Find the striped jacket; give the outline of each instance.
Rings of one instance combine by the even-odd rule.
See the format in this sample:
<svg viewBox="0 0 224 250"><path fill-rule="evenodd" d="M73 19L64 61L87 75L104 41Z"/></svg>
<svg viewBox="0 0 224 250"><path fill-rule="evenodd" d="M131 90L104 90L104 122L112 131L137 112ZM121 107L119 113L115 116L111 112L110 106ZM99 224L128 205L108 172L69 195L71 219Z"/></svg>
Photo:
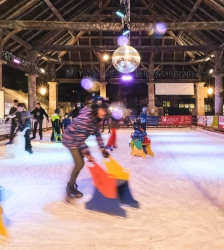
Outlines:
<svg viewBox="0 0 224 250"><path fill-rule="evenodd" d="M67 127L64 134L63 135L62 142L65 147L70 148L79 148L83 156L90 154L88 148L88 147L85 142L86 139L91 135L95 135L99 146L100 148L104 148L104 144L100 133L100 125L96 118L94 118L91 114L91 109L88 107L84 107L84 108L80 110L80 114L75 118L73 119L71 124Z"/></svg>

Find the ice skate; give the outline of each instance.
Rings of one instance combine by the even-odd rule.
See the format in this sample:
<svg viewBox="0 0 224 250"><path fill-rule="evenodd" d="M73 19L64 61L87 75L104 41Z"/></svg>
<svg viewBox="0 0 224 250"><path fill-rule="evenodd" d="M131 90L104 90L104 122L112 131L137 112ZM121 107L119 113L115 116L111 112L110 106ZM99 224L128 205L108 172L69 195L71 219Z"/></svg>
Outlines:
<svg viewBox="0 0 224 250"><path fill-rule="evenodd" d="M78 187L76 183L75 186L76 187L72 187L68 184L66 188L66 194L67 192L66 200L69 204L70 203L76 199L82 198L83 197L83 193L81 193L81 192L77 190L77 186Z"/></svg>

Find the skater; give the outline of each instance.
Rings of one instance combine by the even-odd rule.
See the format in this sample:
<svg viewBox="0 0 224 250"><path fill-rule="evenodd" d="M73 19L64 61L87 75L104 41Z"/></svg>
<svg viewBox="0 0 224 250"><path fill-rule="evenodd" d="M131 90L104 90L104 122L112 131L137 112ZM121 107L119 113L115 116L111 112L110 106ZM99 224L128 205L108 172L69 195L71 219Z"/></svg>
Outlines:
<svg viewBox="0 0 224 250"><path fill-rule="evenodd" d="M32 140L36 138L36 134L38 125L39 123L39 132L40 140L42 140L42 127L44 116L48 119L46 120L49 121L48 115L43 108L42 108L40 103L38 102L37 101L36 108L30 113L34 116L35 120L34 124L33 135L31 139Z"/></svg>
<svg viewBox="0 0 224 250"><path fill-rule="evenodd" d="M75 107L68 115L69 119L71 116L72 118L73 119L78 116L81 109L81 105L82 104L78 103L79 104L75 103Z"/></svg>
<svg viewBox="0 0 224 250"><path fill-rule="evenodd" d="M106 113L106 109L107 107L102 97L96 97L93 101L90 107L85 107L80 111L80 115L74 119L70 125L66 128L62 141L63 145L69 149L74 161L75 166L73 170L69 181L67 185L66 191L67 191L68 198L81 198L83 195L77 188L76 180L81 170L84 166L84 157L86 157L88 161L93 162L94 160L89 151L88 147L84 141L91 135L95 135L99 146L102 153L104 157L108 157L109 153L105 150L103 141L101 137L100 130L100 122L103 118Z"/></svg>
<svg viewBox="0 0 224 250"><path fill-rule="evenodd" d="M147 112L146 114L147 109L144 107L143 106L142 113L140 114L141 120L141 127L145 132L146 130L146 126Z"/></svg>
<svg viewBox="0 0 224 250"><path fill-rule="evenodd" d="M111 134L107 144L106 147L106 149L110 149L110 151L113 151L113 148L117 148L116 139L116 131L119 127L119 122L120 120L113 117L113 115L111 115L110 121L109 125L111 130Z"/></svg>
<svg viewBox="0 0 224 250"><path fill-rule="evenodd" d="M108 133L110 133L110 126L109 121L110 115L110 111L111 110L107 109L107 113L104 118L102 122L102 128L101 132L104 132L105 122L107 124L108 128Z"/></svg>
<svg viewBox="0 0 224 250"><path fill-rule="evenodd" d="M64 131L67 127L71 122L71 121L68 117L68 113L65 113L65 116L63 120L62 119L62 124Z"/></svg>
<svg viewBox="0 0 224 250"><path fill-rule="evenodd" d="M30 128L31 122L30 117L31 115L29 111L28 110L24 110L25 105L23 104L25 103L19 103L17 107L17 111L15 114L15 121L18 127L19 131L24 131L22 130L26 129L25 136L24 134L25 140L25 150L31 154L33 153L30 138Z"/></svg>
<svg viewBox="0 0 224 250"><path fill-rule="evenodd" d="M15 121L15 117L13 118L11 118L11 124L10 135L10 139L8 143L6 143L6 145L11 144L12 144L15 132L15 130L17 126ZM16 111L17 113L17 109L18 101L16 98L13 102L13 106L10 110L9 113L9 115L13 115ZM9 120L10 118L8 117L5 122L5 125Z"/></svg>
<svg viewBox="0 0 224 250"><path fill-rule="evenodd" d="M60 128L61 130L62 126L59 114L60 114L60 109L55 109L55 114L53 114L51 118L52 122L52 129L51 142L61 141L60 134L61 136ZM57 140L57 138L56 134L57 135L59 136Z"/></svg>

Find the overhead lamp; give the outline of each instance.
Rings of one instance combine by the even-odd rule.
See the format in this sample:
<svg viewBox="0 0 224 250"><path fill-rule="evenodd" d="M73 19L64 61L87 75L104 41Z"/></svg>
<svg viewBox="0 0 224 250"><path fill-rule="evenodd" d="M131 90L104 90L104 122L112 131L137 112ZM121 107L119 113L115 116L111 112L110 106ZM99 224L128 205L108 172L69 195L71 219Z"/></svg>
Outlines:
<svg viewBox="0 0 224 250"><path fill-rule="evenodd" d="M40 68L40 72L44 74L46 73L46 70L44 68Z"/></svg>
<svg viewBox="0 0 224 250"><path fill-rule="evenodd" d="M109 60L109 55L108 54L104 54L103 57L104 62L105 61Z"/></svg>
<svg viewBox="0 0 224 250"><path fill-rule="evenodd" d="M125 24L123 30L122 31L122 35L128 35L130 33L130 29L128 28L127 24Z"/></svg>
<svg viewBox="0 0 224 250"><path fill-rule="evenodd" d="M211 75L213 73L213 69L210 69L209 72Z"/></svg>
<svg viewBox="0 0 224 250"><path fill-rule="evenodd" d="M213 89L214 88L210 87L207 89L208 95L212 95L213 93Z"/></svg>
<svg viewBox="0 0 224 250"><path fill-rule="evenodd" d="M124 6L122 5L120 9L116 11L117 16L121 17L122 19L124 17L126 13L125 10Z"/></svg>

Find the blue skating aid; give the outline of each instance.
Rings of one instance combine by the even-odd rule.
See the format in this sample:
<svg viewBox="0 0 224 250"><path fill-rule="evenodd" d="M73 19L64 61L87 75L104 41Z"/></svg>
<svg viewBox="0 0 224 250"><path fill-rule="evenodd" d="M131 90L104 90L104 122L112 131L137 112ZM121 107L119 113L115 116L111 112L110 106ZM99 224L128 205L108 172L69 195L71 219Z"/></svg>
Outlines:
<svg viewBox="0 0 224 250"><path fill-rule="evenodd" d="M113 198L107 198L100 193L96 187L94 193L94 194L91 200L86 203L86 209L96 211L114 215L122 217L126 217L126 213L124 209L121 208L119 202L117 198L111 199Z"/></svg>
<svg viewBox="0 0 224 250"><path fill-rule="evenodd" d="M128 205L134 208L139 208L139 204L138 201L134 200L130 191L129 184L128 186L128 181L122 182L119 186L119 180L118 183L118 197L121 203L124 204Z"/></svg>

